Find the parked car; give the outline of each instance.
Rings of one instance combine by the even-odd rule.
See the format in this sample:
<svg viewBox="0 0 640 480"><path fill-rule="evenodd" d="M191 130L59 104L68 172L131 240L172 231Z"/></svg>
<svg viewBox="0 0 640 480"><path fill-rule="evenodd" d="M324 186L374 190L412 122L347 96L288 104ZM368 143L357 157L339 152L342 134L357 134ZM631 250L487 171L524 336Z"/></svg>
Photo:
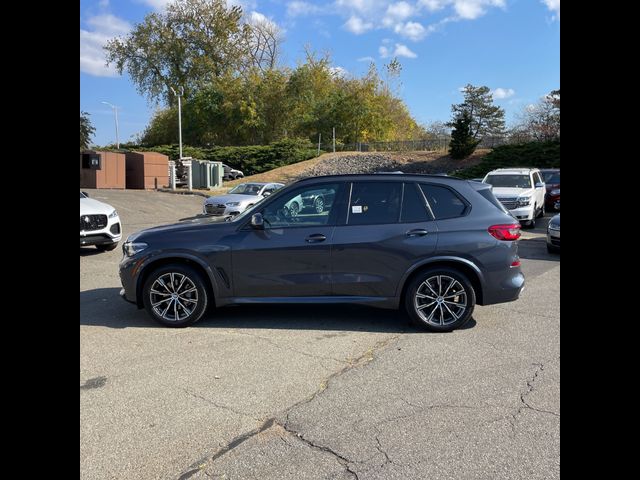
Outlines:
<svg viewBox="0 0 640 480"><path fill-rule="evenodd" d="M125 254L120 264L123 298L146 310L155 321L170 327L185 327L199 320L209 307L262 303L267 304L362 304L394 309L404 308L416 325L436 331L448 331L462 326L470 319L475 306L509 302L517 299L524 285L517 245L521 227L495 198L490 185L449 177L426 175L371 175L341 175L307 178L283 188L256 205L226 222L216 222L209 218L147 229L130 235L123 247ZM296 198L317 198L318 191L331 192L334 199L329 207L303 215L288 216L284 207Z"/></svg>
<svg viewBox="0 0 640 480"><path fill-rule="evenodd" d="M541 169L540 171L546 187L545 205L546 209L551 211L556 210L560 210L556 207L556 203L559 203L560 195L560 169Z"/></svg>
<svg viewBox="0 0 640 480"><path fill-rule="evenodd" d="M492 185L494 195L512 214L525 227L531 228L535 227L536 219L545 215L545 185L538 169L530 168L518 168L508 169L504 168L491 171L484 177L483 182Z"/></svg>
<svg viewBox="0 0 640 480"><path fill-rule="evenodd" d="M285 204L284 208L286 215L296 216L301 212L310 212L318 214L323 212L332 206L335 196L335 192L330 189L319 189L306 192L302 195L298 195Z"/></svg>
<svg viewBox="0 0 640 480"><path fill-rule="evenodd" d="M98 250L105 251L115 250L122 236L122 230L119 216L116 210L112 206L94 199L90 199L88 193L80 191L80 246L88 246L95 245Z"/></svg>
<svg viewBox="0 0 640 480"><path fill-rule="evenodd" d="M223 180L234 180L240 178L244 178L244 173L240 170L234 169L229 166L225 164L222 164L223 168Z"/></svg>
<svg viewBox="0 0 640 480"><path fill-rule="evenodd" d="M267 196L273 193L285 185L281 183L243 183L233 188L225 195L212 196L207 198L204 202L203 207L203 213L207 215L214 215L218 216L227 215L236 215L244 211L257 203Z"/></svg>
<svg viewBox="0 0 640 480"><path fill-rule="evenodd" d="M547 230L547 248L548 252L553 253L560 253L560 214L553 216L549 222Z"/></svg>

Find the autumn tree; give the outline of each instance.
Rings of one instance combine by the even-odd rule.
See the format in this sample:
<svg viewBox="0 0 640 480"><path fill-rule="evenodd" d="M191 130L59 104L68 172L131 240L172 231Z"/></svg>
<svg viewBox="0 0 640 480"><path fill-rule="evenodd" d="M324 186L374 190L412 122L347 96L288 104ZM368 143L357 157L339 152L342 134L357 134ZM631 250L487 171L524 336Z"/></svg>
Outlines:
<svg viewBox="0 0 640 480"><path fill-rule="evenodd" d="M537 104L527 106L519 116L518 122L514 129L514 133L520 137L538 141L546 141L558 139L560 136L560 89L553 91L541 98Z"/></svg>

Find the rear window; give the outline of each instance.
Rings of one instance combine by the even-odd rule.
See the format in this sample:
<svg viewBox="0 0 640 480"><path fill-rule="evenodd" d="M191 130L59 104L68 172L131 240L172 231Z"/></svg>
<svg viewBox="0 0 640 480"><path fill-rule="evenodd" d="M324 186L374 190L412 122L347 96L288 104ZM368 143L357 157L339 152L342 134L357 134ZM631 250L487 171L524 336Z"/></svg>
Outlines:
<svg viewBox="0 0 640 480"><path fill-rule="evenodd" d="M462 216L466 213L467 205L459 196L450 189L445 187L429 184L421 184L420 187L431 207L436 219L441 219L452 218Z"/></svg>
<svg viewBox="0 0 640 480"><path fill-rule="evenodd" d="M422 222L432 220L426 208L422 195L415 184L405 184L401 216L401 222L406 223Z"/></svg>
<svg viewBox="0 0 640 480"><path fill-rule="evenodd" d="M400 208L402 184L398 182L364 182L360 183L353 183L348 215L348 225L364 225L397 223L400 215Z"/></svg>
<svg viewBox="0 0 640 480"><path fill-rule="evenodd" d="M510 214L509 212L497 199L489 187L484 189L477 190L478 193L492 204L502 212Z"/></svg>

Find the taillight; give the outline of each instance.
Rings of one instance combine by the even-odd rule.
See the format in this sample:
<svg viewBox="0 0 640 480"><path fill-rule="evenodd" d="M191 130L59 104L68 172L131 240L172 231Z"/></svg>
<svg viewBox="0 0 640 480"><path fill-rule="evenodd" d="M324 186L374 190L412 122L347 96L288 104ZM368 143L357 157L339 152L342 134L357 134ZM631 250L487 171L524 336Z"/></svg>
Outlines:
<svg viewBox="0 0 640 480"><path fill-rule="evenodd" d="M488 232L494 237L499 240L507 241L511 241L516 240L520 237L520 228L521 228L519 223L513 223L515 224L510 224L494 225L488 228Z"/></svg>

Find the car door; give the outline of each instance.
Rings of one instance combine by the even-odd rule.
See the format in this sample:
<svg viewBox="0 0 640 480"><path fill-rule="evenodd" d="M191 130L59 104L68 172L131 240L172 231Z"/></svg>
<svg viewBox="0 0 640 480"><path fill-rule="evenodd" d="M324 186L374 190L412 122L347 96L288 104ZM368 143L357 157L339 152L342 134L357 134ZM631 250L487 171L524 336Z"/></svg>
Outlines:
<svg viewBox="0 0 640 480"><path fill-rule="evenodd" d="M231 242L232 250L234 295L238 297L283 297L322 296L331 294L331 267L330 256L337 209L334 205L322 212L308 211L292 216L288 208L284 208L293 198L318 188L318 183L312 186L300 187L268 200L262 208L258 207L253 213L262 213L264 220L264 230L253 229L248 223L240 228ZM339 183L319 184L338 194L342 188Z"/></svg>
<svg viewBox="0 0 640 480"><path fill-rule="evenodd" d="M544 182L538 172L533 172L533 178L535 193L535 202L540 209L544 203L546 191L545 187Z"/></svg>
<svg viewBox="0 0 640 480"><path fill-rule="evenodd" d="M333 282L333 294L340 296L347 295L389 297L396 296L399 283L404 274L413 264L434 254L437 242L437 230L436 225L426 206L424 196L414 183L374 181L353 182L348 199L348 207L343 224L337 226L334 233L332 252Z"/></svg>

